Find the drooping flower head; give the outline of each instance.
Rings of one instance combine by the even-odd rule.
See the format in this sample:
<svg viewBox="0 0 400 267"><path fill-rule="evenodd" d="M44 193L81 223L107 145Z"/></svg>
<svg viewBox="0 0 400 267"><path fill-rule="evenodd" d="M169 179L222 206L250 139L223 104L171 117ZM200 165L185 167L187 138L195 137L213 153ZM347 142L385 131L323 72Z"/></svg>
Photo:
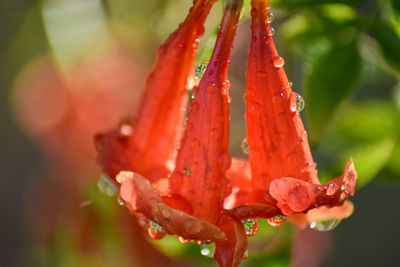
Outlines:
<svg viewBox="0 0 400 267"><path fill-rule="evenodd" d="M215 0L196 0L185 20L176 31L171 34L167 40L159 49L157 59L152 70L146 80L146 85L137 110L132 121L121 122L120 129L96 136L96 144L99 151L98 161L107 175L113 178L122 170L134 171L153 181L167 176L172 169L176 151L179 144L178 136L181 132L185 112L187 84L189 78L192 74L194 61L196 55L199 38L204 32L203 24Z"/></svg>
<svg viewBox="0 0 400 267"><path fill-rule="evenodd" d="M223 266L236 266L242 259L246 250L247 242L244 229L241 223L224 214L223 207L223 201L230 192L230 188L225 175L231 164L231 159L228 153L229 133L229 84L227 73L230 53L241 9L242 1L230 1L227 5L213 53L208 66L198 86L193 89L195 96L189 107L189 114L181 144L176 160L176 167L169 179L167 189L159 183L152 185L145 178L133 173L127 172L120 173L117 179L121 184L121 196L131 210L144 216L162 226L166 233L178 235L181 240L196 240L200 242L216 242L216 248L215 259Z"/></svg>
<svg viewBox="0 0 400 267"><path fill-rule="evenodd" d="M210 62L198 86L192 88L195 96L189 107L189 112L179 150L176 155L176 137L183 122L182 105L186 101L184 94L187 81L190 75L197 43L196 39L205 17L214 1L197 0L185 21L161 48L154 70L148 77L145 91L140 107L132 123L121 125L120 130L96 138L100 153L99 160L107 174L115 178L121 185L120 196L130 210L149 231L152 238L162 238L166 233L177 235L181 241L195 240L201 243L215 242L216 248L214 259L222 266L237 266L243 258L247 247L247 234L244 227L242 219L262 217L274 220L276 215L290 215L300 222L303 213L311 214L315 217L341 213L345 218L351 211L348 205L341 206L354 190L357 174L351 161L347 164L344 175L324 185L320 185L298 108L300 97L293 92L283 69L283 59L278 56L272 39L273 31L270 24L268 0L252 0L252 35L247 74L247 104L246 112L250 162L237 160L232 160L228 153L229 123L229 84L227 73L229 58L242 4L242 0L228 0L224 15ZM175 166L172 160L176 156Z"/></svg>
<svg viewBox="0 0 400 267"><path fill-rule="evenodd" d="M304 127L299 112L304 104L301 96L291 90L291 85L283 69L284 61L277 53L272 37L274 32L271 26L269 12L270 6L267 0L252 0L252 39L248 63L246 97L246 113L249 149L250 150L249 159L251 166L252 179L251 184L253 201L275 205L286 215L301 212L305 212L309 209L325 205L330 206L340 206L354 191L357 174L351 160L347 164L343 175L329 182L325 186L320 185Z"/></svg>

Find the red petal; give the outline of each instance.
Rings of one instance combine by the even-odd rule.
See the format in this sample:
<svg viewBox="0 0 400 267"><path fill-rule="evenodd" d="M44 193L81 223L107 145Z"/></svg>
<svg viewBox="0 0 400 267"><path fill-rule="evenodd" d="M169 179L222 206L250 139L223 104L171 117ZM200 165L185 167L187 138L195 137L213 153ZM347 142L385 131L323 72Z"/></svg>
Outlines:
<svg viewBox="0 0 400 267"><path fill-rule="evenodd" d="M351 201L347 200L340 206L336 206L331 208L324 206L317 208L309 210L307 214L299 213L291 214L288 218L291 222L297 224L300 228L304 228L312 222L317 221L322 221L334 219L341 220L348 217L353 213L354 207Z"/></svg>
<svg viewBox="0 0 400 267"><path fill-rule="evenodd" d="M228 98L229 84L227 71L230 53L240 11L236 8L227 8L222 22L212 57L198 87L195 91L195 98L189 108L189 114L183 139L177 157L175 170L170 179L172 194L179 194L187 200L193 208L193 216L212 222L216 222L220 214L223 200L230 192L230 187L225 175L231 164L231 159L228 153L229 133L229 107Z"/></svg>
<svg viewBox="0 0 400 267"><path fill-rule="evenodd" d="M297 179L285 177L285 178L276 179L270 183L269 194L278 201L278 206L286 216L296 212L303 212L315 207L326 205L330 207L342 205L347 198L354 193L357 176L352 160L350 159L345 168L343 175L330 181L324 185L312 184Z"/></svg>
<svg viewBox="0 0 400 267"><path fill-rule="evenodd" d="M192 71L197 49L198 38L204 33L203 23L215 1L197 0L185 20L175 32L171 34L167 41L160 47L157 60L152 71L147 78L144 92L130 130L121 135L127 134L124 141L119 140L120 130L105 134L96 138L99 149L99 162L105 171L110 177L114 177L120 170L132 170L154 181L167 175L170 171L178 144L177 136L180 134L185 112L187 83Z"/></svg>
<svg viewBox="0 0 400 267"><path fill-rule="evenodd" d="M281 214L281 212L276 206L265 204L261 204L257 203L255 204L251 204L238 206L233 209L228 211L232 216L238 219L256 218L260 217L265 218L270 218Z"/></svg>
<svg viewBox="0 0 400 267"><path fill-rule="evenodd" d="M232 187L232 191L230 195L225 198L223 207L226 209L231 209L236 206L245 204L249 203L249 199L251 194L251 171L249 161L233 158L231 167L226 174L229 183Z"/></svg>
<svg viewBox="0 0 400 267"><path fill-rule="evenodd" d="M278 56L271 33L272 29L269 20L269 5L267 0L252 0L252 39L248 63L246 97L246 112L248 139L250 153L249 158L252 170L252 185L254 191L260 190L264 192L268 189L269 183L274 179L282 177L291 177L313 183L318 183L317 174L309 147L305 130L298 111L296 109L296 95L292 92L291 87L283 68L283 59Z"/></svg>
<svg viewBox="0 0 400 267"><path fill-rule="evenodd" d="M223 220L224 222L218 227L225 232L227 236L227 241L221 242L215 242L216 248L214 256L215 261L217 261L221 267L225 267L238 266L243 259L246 252L248 243L245 231L243 224L239 221L233 219L226 216Z"/></svg>
<svg viewBox="0 0 400 267"><path fill-rule="evenodd" d="M162 202L161 197L151 184L147 179L133 172L121 172L117 177L117 181L121 183L120 197L123 199L129 209L136 213L140 213L147 217L147 218L156 222L164 228L167 233L171 234L175 234L186 239L201 240L221 241L226 240L226 235L215 225L205 221L196 218L180 210L173 209Z"/></svg>

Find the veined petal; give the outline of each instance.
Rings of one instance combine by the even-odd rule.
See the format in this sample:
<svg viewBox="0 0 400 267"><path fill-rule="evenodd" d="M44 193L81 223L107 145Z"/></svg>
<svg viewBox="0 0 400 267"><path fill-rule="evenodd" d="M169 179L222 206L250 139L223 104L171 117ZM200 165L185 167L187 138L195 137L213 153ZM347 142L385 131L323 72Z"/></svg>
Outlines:
<svg viewBox="0 0 400 267"><path fill-rule="evenodd" d="M238 266L243 259L245 255L247 249L248 243L245 230L243 224L238 220L233 219L225 215L225 216L221 218L221 222L219 225L220 229L224 231L227 236L227 240L223 242L215 242L216 248L214 256L215 261L218 262L221 267L231 267Z"/></svg>
<svg viewBox="0 0 400 267"><path fill-rule="evenodd" d="M348 217L353 213L354 207L353 203L347 199L341 206L329 207L323 206L309 210L306 214L302 213L295 213L289 216L288 219L291 222L297 225L301 228L304 228L311 223L316 221L341 220Z"/></svg>
<svg viewBox="0 0 400 267"><path fill-rule="evenodd" d="M222 210L223 199L230 193L230 186L226 178L226 171L231 167L231 158L228 153L229 133L229 106L228 102L229 94L228 68L230 53L240 13L240 7L236 6L226 8L211 59L198 87L194 89L195 97L189 107L189 114L183 138L177 157L175 170L171 176L170 181L172 195L180 195L188 201L193 209L193 216L216 224Z"/></svg>
<svg viewBox="0 0 400 267"><path fill-rule="evenodd" d="M204 32L203 24L215 0L196 0L185 20L175 32L171 34L165 43L160 47L157 59L153 68L146 80L146 86L133 121L122 125L118 130L97 136L95 140L99 151L98 160L104 172L113 178L120 170L133 170L153 181L166 176L172 171L176 150L179 142L177 138L183 125L184 113L186 102L186 88L188 80L191 75L197 50L198 39Z"/></svg>
<svg viewBox="0 0 400 267"><path fill-rule="evenodd" d="M286 216L296 212L303 212L315 207L326 206L330 207L342 205L347 198L354 193L357 176L354 166L353 161L350 159L346 166L343 175L332 180L323 185L309 183L293 178L287 177L276 179L270 183L269 194L278 201L277 205Z"/></svg>
<svg viewBox="0 0 400 267"><path fill-rule="evenodd" d="M168 234L174 234L182 237L186 239L200 240L223 241L227 238L224 232L215 225L206 221L198 219L180 210L174 209L163 203L160 195L151 184L149 180L133 172L120 172L117 177L117 181L121 184L120 196L125 203L129 210L135 213L141 213L147 218L154 221L163 227Z"/></svg>
<svg viewBox="0 0 400 267"><path fill-rule="evenodd" d="M250 153L249 158L252 170L252 183L253 191L265 192L268 188L271 181L281 177L290 177L312 183L318 183L317 172L315 168L303 124L296 108L296 94L292 92L291 87L283 68L283 59L278 56L272 37L273 32L269 19L269 5L267 0L252 0L252 39L249 56L247 75L246 102L246 112L248 139Z"/></svg>

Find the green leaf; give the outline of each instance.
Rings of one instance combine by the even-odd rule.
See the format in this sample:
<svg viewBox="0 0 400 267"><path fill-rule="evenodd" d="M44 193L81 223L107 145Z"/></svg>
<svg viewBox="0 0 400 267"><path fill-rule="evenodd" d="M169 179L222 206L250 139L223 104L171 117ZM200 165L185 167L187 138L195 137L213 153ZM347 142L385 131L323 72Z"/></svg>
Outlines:
<svg viewBox="0 0 400 267"><path fill-rule="evenodd" d="M391 4L393 8L396 12L400 14L400 1L396 0L391 0Z"/></svg>
<svg viewBox="0 0 400 267"><path fill-rule="evenodd" d="M400 71L400 38L393 28L388 25L382 21L375 19L371 25L371 29L376 41L377 42L384 57L388 63L399 71Z"/></svg>
<svg viewBox="0 0 400 267"><path fill-rule="evenodd" d="M317 141L338 107L346 98L350 96L351 91L353 90L359 79L361 68L361 60L357 43L353 42L348 45L334 45L319 57L312 65L312 69L306 77L306 85L305 89L306 103L311 131L310 137L313 142Z"/></svg>
<svg viewBox="0 0 400 267"><path fill-rule="evenodd" d="M356 169L359 175L357 186L360 187L366 184L378 174L388 163L398 140L400 112L394 104L386 101L367 101L350 108L340 114L341 118L334 124L328 130L322 139L317 154L319 156L318 163L320 166L320 176L321 180L326 181L341 173L345 164L351 156L354 161Z"/></svg>

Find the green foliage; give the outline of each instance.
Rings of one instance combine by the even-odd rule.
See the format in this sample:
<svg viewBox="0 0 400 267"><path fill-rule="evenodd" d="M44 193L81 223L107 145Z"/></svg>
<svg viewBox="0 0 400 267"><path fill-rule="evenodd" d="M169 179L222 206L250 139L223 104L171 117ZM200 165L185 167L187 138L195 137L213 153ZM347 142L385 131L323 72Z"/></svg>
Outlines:
<svg viewBox="0 0 400 267"><path fill-rule="evenodd" d="M341 173L345 164L350 157L353 158L359 177L356 185L360 187L368 183L379 171L383 169L388 162L394 150L395 145L399 142L399 129L398 122L400 119L400 112L394 104L384 101L368 101L353 106L342 112L338 116L335 122L328 130L322 139L317 153L322 160L320 177L325 181Z"/></svg>
<svg viewBox="0 0 400 267"><path fill-rule="evenodd" d="M378 19L374 19L371 26L371 31L372 31L376 41L378 44L386 61L394 67L400 72L400 38L393 28L386 23Z"/></svg>
<svg viewBox="0 0 400 267"><path fill-rule="evenodd" d="M355 86L359 78L361 67L361 59L357 43L355 42L348 45L334 45L319 57L315 61L312 65L312 71L307 75L305 93L308 115L312 134L310 138L314 141L318 140L322 132L330 120L340 103L348 97Z"/></svg>

